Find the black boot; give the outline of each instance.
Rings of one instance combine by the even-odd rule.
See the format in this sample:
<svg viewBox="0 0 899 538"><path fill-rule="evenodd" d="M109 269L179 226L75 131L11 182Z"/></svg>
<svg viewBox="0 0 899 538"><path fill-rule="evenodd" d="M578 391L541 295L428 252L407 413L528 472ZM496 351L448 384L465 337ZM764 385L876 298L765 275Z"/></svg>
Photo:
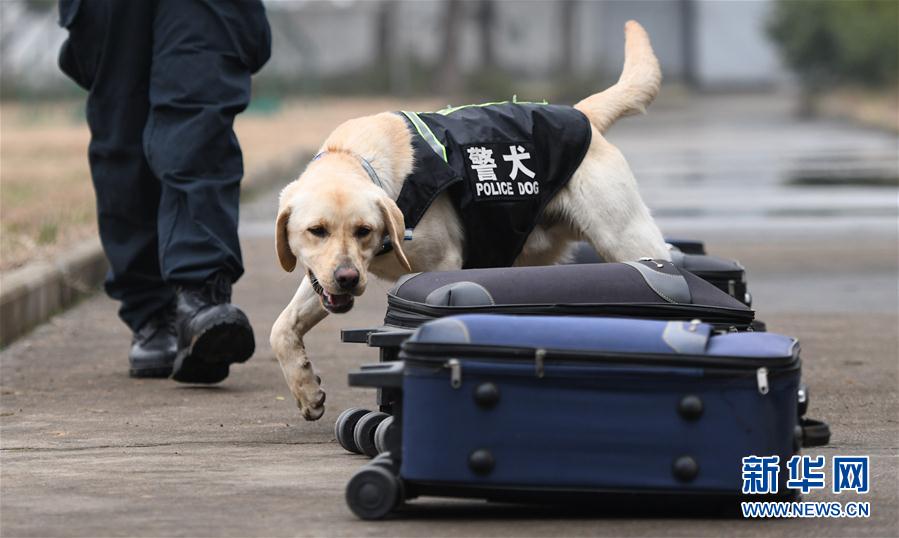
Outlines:
<svg viewBox="0 0 899 538"><path fill-rule="evenodd" d="M134 333L129 358L129 376L136 378L166 378L171 375L178 347L175 327L174 310L174 303L163 308Z"/></svg>
<svg viewBox="0 0 899 538"><path fill-rule="evenodd" d="M246 315L238 308L230 303L231 293L231 282L220 274L199 287L183 286L177 288L176 326L178 337L178 351L172 374L173 380L186 383L217 383L228 377L230 364L248 360L254 352L255 346L254 336Z"/></svg>

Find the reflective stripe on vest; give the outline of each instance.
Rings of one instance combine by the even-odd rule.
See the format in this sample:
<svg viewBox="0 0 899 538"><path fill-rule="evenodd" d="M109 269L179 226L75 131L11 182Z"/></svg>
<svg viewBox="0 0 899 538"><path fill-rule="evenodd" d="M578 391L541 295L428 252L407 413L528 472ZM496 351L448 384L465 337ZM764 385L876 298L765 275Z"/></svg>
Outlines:
<svg viewBox="0 0 899 538"><path fill-rule="evenodd" d="M418 114L414 112L402 111L402 112L416 128L419 134L438 156L442 158L444 162L447 162L446 148L437 138L426 124L419 118Z"/></svg>

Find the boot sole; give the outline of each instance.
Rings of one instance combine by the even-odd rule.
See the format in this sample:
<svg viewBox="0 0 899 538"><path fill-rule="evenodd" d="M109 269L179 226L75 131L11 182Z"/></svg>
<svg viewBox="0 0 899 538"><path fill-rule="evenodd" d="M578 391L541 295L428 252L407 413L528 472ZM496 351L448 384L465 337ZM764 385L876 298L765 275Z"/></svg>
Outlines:
<svg viewBox="0 0 899 538"><path fill-rule="evenodd" d="M203 332L196 336L189 347L178 352L172 371L172 380L185 383L215 384L228 377L230 364L246 362L252 355L255 349L255 340L247 319L241 312L233 312L205 328Z"/></svg>
<svg viewBox="0 0 899 538"><path fill-rule="evenodd" d="M129 369L129 377L134 378L167 378L171 375L173 370L172 366L167 366L165 367L132 368Z"/></svg>

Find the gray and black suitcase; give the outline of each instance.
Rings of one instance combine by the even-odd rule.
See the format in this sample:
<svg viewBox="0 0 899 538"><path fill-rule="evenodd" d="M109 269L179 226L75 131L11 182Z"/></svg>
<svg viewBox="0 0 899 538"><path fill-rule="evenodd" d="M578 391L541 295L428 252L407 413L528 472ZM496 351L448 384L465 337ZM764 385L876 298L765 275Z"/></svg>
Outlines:
<svg viewBox="0 0 899 538"><path fill-rule="evenodd" d="M401 278L388 293L388 306L383 325L375 328L343 330L343 342L367 343L377 347L396 347L416 327L427 320L464 313L505 313L523 315L564 315L615 316L655 319L701 319L721 329L746 330L753 328L754 312L749 306L710 283L668 261L644 259L636 262L477 269L409 274Z"/></svg>

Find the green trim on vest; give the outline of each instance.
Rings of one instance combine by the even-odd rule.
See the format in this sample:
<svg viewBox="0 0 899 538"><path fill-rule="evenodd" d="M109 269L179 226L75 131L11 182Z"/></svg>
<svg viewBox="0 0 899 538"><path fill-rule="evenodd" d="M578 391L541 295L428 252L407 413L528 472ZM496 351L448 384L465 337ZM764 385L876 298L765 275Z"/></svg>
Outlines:
<svg viewBox="0 0 899 538"><path fill-rule="evenodd" d="M415 127L419 134L428 144L438 156L441 156L444 162L447 162L447 154L445 146L440 142L427 125L420 118L416 112L401 111Z"/></svg>

